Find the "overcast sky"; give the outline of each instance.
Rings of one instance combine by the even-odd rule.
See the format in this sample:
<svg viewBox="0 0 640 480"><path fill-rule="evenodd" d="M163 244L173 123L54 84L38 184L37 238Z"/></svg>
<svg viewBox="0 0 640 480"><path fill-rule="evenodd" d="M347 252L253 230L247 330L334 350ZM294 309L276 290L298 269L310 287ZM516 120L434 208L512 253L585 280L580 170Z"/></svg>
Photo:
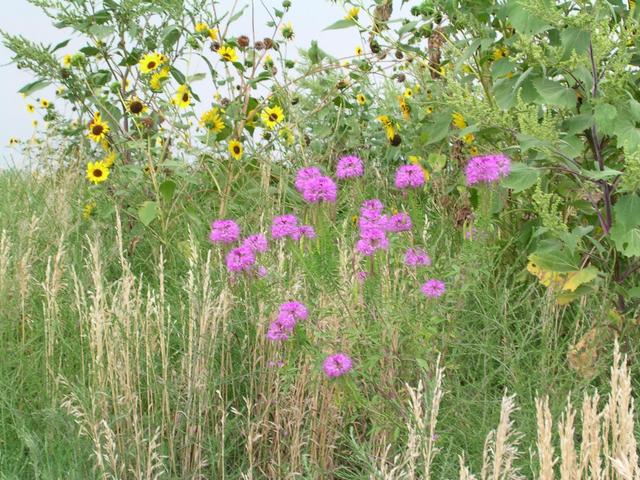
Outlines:
<svg viewBox="0 0 640 480"><path fill-rule="evenodd" d="M35 98L40 97L55 100L54 87L37 92L25 101L17 91L25 84L33 80L28 72L18 70L15 65L10 64L10 52L0 44L0 166L14 163L17 159L16 152L8 147L9 139L15 137L23 140L32 137L34 130L31 120L38 119L40 115L27 113L26 106L27 101L35 104ZM313 39L317 39L321 48L338 57L351 55L356 45L361 43L357 30L352 28L339 30L321 31L326 27L346 15L343 8L326 0L293 0L291 9L285 18L292 21L296 35L293 46L307 48ZM3 8L0 17L0 29L12 34L20 34L30 39L49 44L55 44L67 38L70 32L54 28L49 18L26 0L2 0L11 4L11 8ZM267 34L272 30L263 25L269 18L263 5L272 7L281 5L281 0L256 0L256 35ZM73 53L72 45L58 52L61 56L66 53ZM241 32L243 25L239 22L233 29L234 33ZM248 28L249 19L247 14L244 23ZM239 4L250 3L250 0L241 0ZM59 102L55 105L60 109L65 109Z"/></svg>

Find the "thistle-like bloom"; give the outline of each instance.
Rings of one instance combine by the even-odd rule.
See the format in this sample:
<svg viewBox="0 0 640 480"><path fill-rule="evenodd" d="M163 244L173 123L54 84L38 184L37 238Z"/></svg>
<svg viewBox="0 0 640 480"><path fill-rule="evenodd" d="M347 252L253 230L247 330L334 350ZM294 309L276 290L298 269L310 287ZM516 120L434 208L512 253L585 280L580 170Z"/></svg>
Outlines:
<svg viewBox="0 0 640 480"><path fill-rule="evenodd" d="M322 176L321 170L317 167L306 167L299 170L296 175L295 186L297 190L301 193L305 190L306 184L311 180L318 177Z"/></svg>
<svg viewBox="0 0 640 480"><path fill-rule="evenodd" d="M330 378L337 378L349 372L353 367L353 363L350 357L344 353L336 353L326 357L323 363L323 369L325 374Z"/></svg>
<svg viewBox="0 0 640 480"><path fill-rule="evenodd" d="M501 178L508 176L510 172L510 161L508 157L502 154L489 155L473 157L466 166L465 173L468 186L483 182L488 183L492 183L497 181Z"/></svg>
<svg viewBox="0 0 640 480"><path fill-rule="evenodd" d="M299 240L303 238L313 239L316 238L316 233L314 228L310 225L302 225L290 236L295 240Z"/></svg>
<svg viewBox="0 0 640 480"><path fill-rule="evenodd" d="M406 252L404 258L405 264L409 266L430 266L432 262L429 256L425 250L419 249L409 248Z"/></svg>
<svg viewBox="0 0 640 480"><path fill-rule="evenodd" d="M425 182L425 178L424 173L421 167L417 165L402 165L397 169L395 180L395 186L400 189L413 188L417 188L423 186Z"/></svg>
<svg viewBox="0 0 640 480"><path fill-rule="evenodd" d="M364 165L362 161L359 157L355 156L346 156L339 159L337 166L336 173L337 178L342 179L353 178L362 176L364 173Z"/></svg>
<svg viewBox="0 0 640 480"><path fill-rule="evenodd" d="M376 199L371 199L363 202L361 206L361 210L360 210L362 217L369 218L378 218L382 213L384 206L380 200Z"/></svg>
<svg viewBox="0 0 640 480"><path fill-rule="evenodd" d="M383 233L377 236L371 235L367 237L363 237L358 240L356 244L356 250L360 253L365 256L369 256L373 255L376 251L381 250L387 250L389 246L389 242L385 234ZM368 232L371 234L372 232Z"/></svg>
<svg viewBox="0 0 640 480"><path fill-rule="evenodd" d="M442 281L434 279L430 279L425 283L421 286L421 290L424 295L430 298L435 298L439 297L443 295L445 291L445 285Z"/></svg>
<svg viewBox="0 0 640 480"><path fill-rule="evenodd" d="M245 246L241 246L230 250L226 257L226 264L229 271L233 272L248 271L255 263L255 255L249 247Z"/></svg>
<svg viewBox="0 0 640 480"><path fill-rule="evenodd" d="M412 227L412 222L410 217L406 212L401 212L395 215L394 215L386 222L388 231L396 233L406 231L410 231Z"/></svg>
<svg viewBox="0 0 640 480"><path fill-rule="evenodd" d="M294 328L289 328L289 326L278 319L275 319L269 326L266 336L268 340L273 341L283 341L288 339L293 329Z"/></svg>
<svg viewBox="0 0 640 480"><path fill-rule="evenodd" d="M210 240L214 243L222 243L227 244L236 242L240 236L240 228L236 222L232 220L216 220L211 225Z"/></svg>
<svg viewBox="0 0 640 480"><path fill-rule="evenodd" d="M293 318L296 322L300 320L306 320L308 317L308 310L304 304L300 302L294 301L286 302L280 305L278 318L283 317L289 317Z"/></svg>
<svg viewBox="0 0 640 480"><path fill-rule="evenodd" d="M298 218L294 215L284 215L275 217L272 222L271 235L273 239L277 239L289 237L293 237L298 231Z"/></svg>
<svg viewBox="0 0 640 480"><path fill-rule="evenodd" d="M260 234L255 234L248 237L243 241L243 245L248 247L255 253L265 253L268 249L268 240L264 234L258 233Z"/></svg>
<svg viewBox="0 0 640 480"><path fill-rule="evenodd" d="M332 203L336 201L337 195L337 187L335 183L331 178L324 176L319 176L307 181L302 192L303 197L307 202L312 203L328 202Z"/></svg>

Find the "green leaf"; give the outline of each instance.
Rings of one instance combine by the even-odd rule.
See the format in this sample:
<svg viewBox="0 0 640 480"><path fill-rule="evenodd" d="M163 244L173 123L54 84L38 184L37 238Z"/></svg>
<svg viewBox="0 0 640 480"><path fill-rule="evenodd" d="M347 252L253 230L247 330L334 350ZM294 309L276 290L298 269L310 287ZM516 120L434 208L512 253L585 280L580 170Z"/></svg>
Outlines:
<svg viewBox="0 0 640 480"><path fill-rule="evenodd" d="M614 222L610 231L610 235L618 251L624 255L629 257L634 256L640 256L640 197L634 194L629 194L620 198L613 208L614 216Z"/></svg>
<svg viewBox="0 0 640 480"><path fill-rule="evenodd" d="M576 97L574 91L558 82L544 78L540 78L533 81L533 85L541 97L542 97L543 103L568 108L576 105Z"/></svg>
<svg viewBox="0 0 640 480"><path fill-rule="evenodd" d="M523 191L537 183L539 175L538 170L523 163L516 162L511 164L511 171L508 177L501 181L502 186L512 189L516 193Z"/></svg>
<svg viewBox="0 0 640 480"><path fill-rule="evenodd" d="M544 270L561 273L574 272L578 270L578 260L566 250L558 248L553 250L539 250L531 254L528 258L531 262Z"/></svg>
<svg viewBox="0 0 640 480"><path fill-rule="evenodd" d="M399 36L400 36L412 30L417 26L419 22L417 21L410 21L403 25L397 32Z"/></svg>
<svg viewBox="0 0 640 480"><path fill-rule="evenodd" d="M534 35L547 30L551 27L546 21L535 15L530 11L525 8L526 2L519 0L510 0L504 8L504 12L513 26L518 32L530 35Z"/></svg>
<svg viewBox="0 0 640 480"><path fill-rule="evenodd" d="M89 33L98 39L103 39L108 37L114 33L114 28L110 26L102 25L94 25L89 28Z"/></svg>
<svg viewBox="0 0 640 480"><path fill-rule="evenodd" d="M351 19L343 19L337 21L324 29L323 31L329 30L342 29L351 27L357 25L355 21Z"/></svg>
<svg viewBox="0 0 640 480"><path fill-rule="evenodd" d="M176 190L177 186L175 182L171 180L165 180L159 187L160 194L165 202L170 202Z"/></svg>
<svg viewBox="0 0 640 480"><path fill-rule="evenodd" d="M47 80L43 79L39 79L24 86L17 92L26 96L27 96L50 85L52 83Z"/></svg>
<svg viewBox="0 0 640 480"><path fill-rule="evenodd" d="M176 26L173 25L165 27L161 35L162 37L162 43L165 49L169 50L176 44L180 37L180 30Z"/></svg>
<svg viewBox="0 0 640 480"><path fill-rule="evenodd" d="M590 282L596 278L600 272L594 267L590 266L579 271L570 273L567 277L567 279L562 288L563 291L569 291L574 292L582 285Z"/></svg>
<svg viewBox="0 0 640 480"><path fill-rule="evenodd" d="M596 180L604 180L613 178L623 174L623 172L608 168L603 169L605 170L599 171L590 171L588 170L580 172L587 177Z"/></svg>
<svg viewBox="0 0 640 480"><path fill-rule="evenodd" d="M69 44L70 40L70 38L59 43L53 47L50 51L52 53L53 53L62 48L63 48Z"/></svg>
<svg viewBox="0 0 640 480"><path fill-rule="evenodd" d="M611 135L615 130L616 125L615 122L618 113L615 106L607 103L598 103L594 109L594 119L599 131L604 134Z"/></svg>
<svg viewBox="0 0 640 480"><path fill-rule="evenodd" d="M564 49L562 57L564 59L568 59L571 55L574 52L581 55L587 52L590 40L590 35L587 31L572 27L564 29L560 35Z"/></svg>
<svg viewBox="0 0 640 480"><path fill-rule="evenodd" d="M138 213L140 220L145 226L149 226L158 216L160 212L160 209L157 202L151 201L146 201L138 208Z"/></svg>

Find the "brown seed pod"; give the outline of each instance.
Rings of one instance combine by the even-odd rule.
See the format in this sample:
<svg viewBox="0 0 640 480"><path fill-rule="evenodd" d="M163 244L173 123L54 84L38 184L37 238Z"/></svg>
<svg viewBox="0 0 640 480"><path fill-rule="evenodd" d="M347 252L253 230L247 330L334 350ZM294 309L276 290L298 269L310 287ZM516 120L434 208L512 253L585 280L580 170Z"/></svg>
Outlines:
<svg viewBox="0 0 640 480"><path fill-rule="evenodd" d="M211 43L210 48L212 51L217 52L221 47L220 43L216 41L215 41Z"/></svg>
<svg viewBox="0 0 640 480"><path fill-rule="evenodd" d="M250 42L250 41L249 37L245 35L241 35L237 40L238 46L241 48L245 48L249 46Z"/></svg>
<svg viewBox="0 0 640 480"><path fill-rule="evenodd" d="M256 41L254 45L254 48L259 51L264 49L265 47L265 46L264 42L260 41Z"/></svg>
<svg viewBox="0 0 640 480"><path fill-rule="evenodd" d="M263 40L264 46L267 50L271 49L274 47L274 43L272 39L267 37L266 36Z"/></svg>
<svg viewBox="0 0 640 480"><path fill-rule="evenodd" d="M150 117L146 117L141 120L141 123L145 128L150 129L154 127L154 120Z"/></svg>
<svg viewBox="0 0 640 480"><path fill-rule="evenodd" d="M400 135L396 133L390 140L390 144L395 147L399 146L401 144L402 140Z"/></svg>

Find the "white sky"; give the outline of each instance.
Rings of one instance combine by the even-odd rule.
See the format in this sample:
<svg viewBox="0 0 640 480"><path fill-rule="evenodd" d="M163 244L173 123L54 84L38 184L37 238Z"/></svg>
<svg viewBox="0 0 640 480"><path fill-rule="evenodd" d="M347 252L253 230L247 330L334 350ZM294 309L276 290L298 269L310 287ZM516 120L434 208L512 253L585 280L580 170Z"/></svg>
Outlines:
<svg viewBox="0 0 640 480"><path fill-rule="evenodd" d="M19 159L14 149L8 148L9 138L16 137L23 140L31 137L34 131L31 120L41 118L36 114L29 114L25 108L27 101L35 104L35 97L42 97L55 102L54 87L36 92L26 101L17 92L20 88L34 79L28 72L19 70L10 61L10 52L0 44L0 166L17 163ZM322 30L345 15L343 7L325 0L292 0L292 6L285 18L293 23L296 36L293 42L294 47L307 48L314 39L318 39L320 48L337 57L352 55L355 46L361 43L358 32L355 28L327 31ZM0 17L0 29L48 44L55 44L68 38L68 31L59 30L52 26L50 19L26 0L2 0L11 3L11 8L3 8ZM263 5L270 7L279 7L282 0L256 0L256 35L267 34L273 30L263 25L269 18ZM243 29L249 33L249 15L245 14L245 19L234 24L232 32L239 34ZM66 53L73 53L71 45L58 52L61 56ZM251 0L240 0L239 5L249 3ZM63 108L59 101L55 103L58 109ZM230 0L223 0L221 4L230 3ZM295 52L290 49L290 56Z"/></svg>

